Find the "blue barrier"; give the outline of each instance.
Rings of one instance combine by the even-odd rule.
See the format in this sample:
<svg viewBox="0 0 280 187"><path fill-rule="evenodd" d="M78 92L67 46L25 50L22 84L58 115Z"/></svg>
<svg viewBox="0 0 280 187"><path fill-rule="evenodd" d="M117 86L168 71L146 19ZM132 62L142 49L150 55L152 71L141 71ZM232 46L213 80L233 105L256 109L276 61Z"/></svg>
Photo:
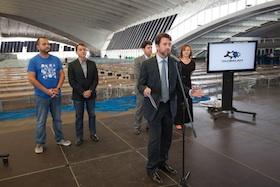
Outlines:
<svg viewBox="0 0 280 187"><path fill-rule="evenodd" d="M101 101L97 101L96 104L96 112L122 112L127 111L130 109L135 108L136 104L136 96L124 96L126 97L115 98L111 98L107 100ZM26 109L10 112L0 112L0 121L7 120L12 120L25 118L30 117L35 115L35 109L33 108L31 109ZM74 111L74 109L73 105L65 105L63 106L62 107L62 112L69 112ZM203 101L211 99L207 96L203 96L205 97L197 98L198 97L193 98L193 103L198 103L199 101Z"/></svg>
<svg viewBox="0 0 280 187"><path fill-rule="evenodd" d="M120 112L127 111L130 109L134 108L136 104L136 97L134 96L124 96L126 97L115 98L111 98L107 100L101 101L97 101L96 104L96 112ZM31 109L26 109L10 112L0 112L0 121L5 120L11 120L20 119L28 117L35 116L35 109L33 108ZM74 109L73 105L63 105L62 108L62 112L69 112L74 111Z"/></svg>

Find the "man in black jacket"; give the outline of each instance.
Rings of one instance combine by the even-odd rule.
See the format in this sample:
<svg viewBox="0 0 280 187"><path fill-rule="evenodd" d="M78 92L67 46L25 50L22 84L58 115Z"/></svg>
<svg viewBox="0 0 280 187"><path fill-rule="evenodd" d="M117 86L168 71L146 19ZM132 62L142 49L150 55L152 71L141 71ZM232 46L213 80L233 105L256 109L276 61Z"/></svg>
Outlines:
<svg viewBox="0 0 280 187"><path fill-rule="evenodd" d="M86 57L87 50L84 44L81 43L76 46L76 51L78 58L69 64L68 69L68 75L70 84L73 89L72 96L76 113L76 120L75 124L76 128L76 139L77 137L76 145L80 146L83 142L83 124L84 106L86 105L89 121L88 119L90 133L90 137L93 141L98 142L100 138L96 134L96 125L95 106L96 92L96 88L98 84L98 73L95 62L88 60Z"/></svg>
<svg viewBox="0 0 280 187"><path fill-rule="evenodd" d="M176 113L177 102L176 99L176 90L179 89L176 69L177 61L170 56L171 48L171 37L165 33L161 33L156 36L155 42L157 50L156 56L149 59L143 62L138 83L138 91L144 95L144 117L148 120L149 126L148 158L147 169L147 173L153 181L162 184L163 182L158 172L158 168L167 173L176 174L177 171L167 164L169 148L171 147L173 123ZM201 96L201 90L185 90L193 96Z"/></svg>

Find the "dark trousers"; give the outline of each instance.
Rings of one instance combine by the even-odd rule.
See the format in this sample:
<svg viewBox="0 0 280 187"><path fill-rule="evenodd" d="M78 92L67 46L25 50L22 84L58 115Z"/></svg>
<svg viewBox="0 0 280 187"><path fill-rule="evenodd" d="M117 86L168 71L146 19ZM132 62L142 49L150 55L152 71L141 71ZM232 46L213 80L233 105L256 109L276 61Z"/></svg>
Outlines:
<svg viewBox="0 0 280 187"><path fill-rule="evenodd" d="M170 103L168 102L166 103L160 103L160 105L158 109L158 111L155 117L152 121L148 121L149 125L149 133L148 154L148 159L147 168L148 172L150 172L154 170L160 166L162 164L168 160L168 154L172 139L173 122L172 117L170 110Z"/></svg>
<svg viewBox="0 0 280 187"><path fill-rule="evenodd" d="M96 124L95 105L95 99L85 99L83 100L74 100L74 104L76 115L76 120L75 124L76 130L76 136L78 140L82 140L83 138L83 123L84 111L85 105L87 110L88 116L88 120L90 135L95 135L96 133Z"/></svg>
<svg viewBox="0 0 280 187"><path fill-rule="evenodd" d="M135 119L134 128L140 130L141 130L141 126L144 116L143 108L144 106L143 107L144 96L142 95L138 92L136 92L136 106Z"/></svg>

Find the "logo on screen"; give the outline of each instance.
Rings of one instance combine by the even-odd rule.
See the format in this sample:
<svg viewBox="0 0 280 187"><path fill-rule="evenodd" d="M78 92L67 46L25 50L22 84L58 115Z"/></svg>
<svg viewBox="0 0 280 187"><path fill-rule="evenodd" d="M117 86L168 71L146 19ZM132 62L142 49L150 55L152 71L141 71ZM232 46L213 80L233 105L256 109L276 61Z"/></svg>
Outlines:
<svg viewBox="0 0 280 187"><path fill-rule="evenodd" d="M227 51L227 52L224 56L224 57L228 57L230 59L235 59L241 56L240 52L236 51Z"/></svg>
<svg viewBox="0 0 280 187"><path fill-rule="evenodd" d="M241 57L241 53L237 51L227 51L227 52L224 56L225 59L222 60L222 62L227 63L236 63L243 62L243 59L239 57Z"/></svg>

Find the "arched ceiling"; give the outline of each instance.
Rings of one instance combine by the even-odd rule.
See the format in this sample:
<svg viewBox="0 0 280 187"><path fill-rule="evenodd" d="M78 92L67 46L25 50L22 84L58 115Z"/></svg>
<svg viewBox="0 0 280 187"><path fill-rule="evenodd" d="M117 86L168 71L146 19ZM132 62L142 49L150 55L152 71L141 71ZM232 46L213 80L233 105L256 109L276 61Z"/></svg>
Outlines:
<svg viewBox="0 0 280 187"><path fill-rule="evenodd" d="M19 23L9 26L8 30L1 30L2 34L19 35L27 35L32 33L49 35L60 40L67 40L75 42L85 42L92 51L101 49L109 34L128 25L152 15L160 13L184 4L189 1L189 0L160 0L156 1L152 0L81 0L65 0L61 1L55 0L34 0L30 1L26 0L0 0L0 17L8 18L7 22L12 23L11 19L29 24L28 25Z"/></svg>

